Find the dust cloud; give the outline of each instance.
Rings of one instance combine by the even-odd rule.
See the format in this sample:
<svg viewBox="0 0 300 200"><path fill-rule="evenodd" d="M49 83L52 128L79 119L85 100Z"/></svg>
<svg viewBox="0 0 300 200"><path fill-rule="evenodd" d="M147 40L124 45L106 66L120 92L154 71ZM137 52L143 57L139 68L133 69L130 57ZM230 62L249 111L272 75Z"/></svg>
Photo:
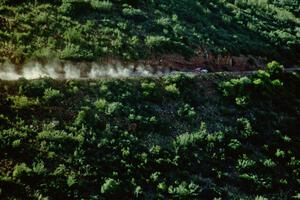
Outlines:
<svg viewBox="0 0 300 200"><path fill-rule="evenodd" d="M170 73L171 71L170 69L162 67L153 67L146 65L141 64L137 65L132 64L124 65L118 62L111 64L102 64L94 62L90 63L76 63L65 61L49 61L44 63L38 62L29 62L21 66L17 66L10 63L0 63L0 79L5 80L16 80L20 78L31 79L36 79L45 77L49 77L55 79L95 79L103 77L130 77L139 76L143 77L150 76L158 76Z"/></svg>

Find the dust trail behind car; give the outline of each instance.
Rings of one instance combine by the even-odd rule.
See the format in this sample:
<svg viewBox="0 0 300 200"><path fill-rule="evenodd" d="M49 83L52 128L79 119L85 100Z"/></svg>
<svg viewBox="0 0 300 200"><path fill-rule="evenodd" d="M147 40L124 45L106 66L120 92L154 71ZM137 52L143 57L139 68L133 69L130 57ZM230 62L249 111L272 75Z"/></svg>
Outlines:
<svg viewBox="0 0 300 200"><path fill-rule="evenodd" d="M169 68L158 66L152 67L154 66L139 64L129 64L125 65L117 62L112 64L110 63L104 64L93 62L90 63L86 62L77 63L65 61L53 61L44 63L38 62L29 62L21 66L17 66L10 63L4 63L0 64L0 79L7 80L16 80L20 78L35 79L45 77L49 77L55 79L79 79L86 78L93 79L103 77L127 77L142 76L140 77L149 76L158 76L170 73L172 70Z"/></svg>

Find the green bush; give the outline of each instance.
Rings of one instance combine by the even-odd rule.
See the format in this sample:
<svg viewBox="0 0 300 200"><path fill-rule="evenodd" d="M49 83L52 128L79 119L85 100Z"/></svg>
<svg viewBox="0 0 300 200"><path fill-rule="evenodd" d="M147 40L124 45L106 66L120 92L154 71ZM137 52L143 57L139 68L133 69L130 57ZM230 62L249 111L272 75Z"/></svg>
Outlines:
<svg viewBox="0 0 300 200"><path fill-rule="evenodd" d="M110 178L107 178L101 187L101 193L105 193L104 194L108 193L112 193L116 191L116 189L117 191L120 184L119 182L114 179Z"/></svg>
<svg viewBox="0 0 300 200"><path fill-rule="evenodd" d="M25 164L27 163L19 163L21 164L17 164L14 168L13 172L13 176L15 179L22 178L24 176L28 176L29 174L29 172L30 174L32 170Z"/></svg>
<svg viewBox="0 0 300 200"><path fill-rule="evenodd" d="M118 115L120 114L124 111L123 107L124 108L123 104L119 102L111 102L113 103L109 103L107 106L106 113L108 115Z"/></svg>
<svg viewBox="0 0 300 200"><path fill-rule="evenodd" d="M255 200L267 200L269 199L262 196L257 196L256 195Z"/></svg>
<svg viewBox="0 0 300 200"><path fill-rule="evenodd" d="M72 3L69 1L64 1L66 0L62 1L62 3L58 10L59 10L59 12L66 14L71 12L72 10Z"/></svg>
<svg viewBox="0 0 300 200"><path fill-rule="evenodd" d="M246 76L236 79L232 79L228 81L221 82L219 85L222 92L224 96L231 98L235 100L236 104L242 107L246 107L250 103L254 101L254 100L269 99L275 96L280 92L282 92L283 84L282 80L279 79L283 72L283 68L280 64L275 61L268 63L266 71L260 70L255 74L250 77Z"/></svg>
<svg viewBox="0 0 300 200"><path fill-rule="evenodd" d="M64 33L64 36L63 36L66 41L71 42L78 42L82 39L82 35L80 31L78 30L78 26L77 28L71 28L67 29ZM71 43L70 46L67 47L70 49L71 49Z"/></svg>
<svg viewBox="0 0 300 200"><path fill-rule="evenodd" d="M237 160L237 166L236 166L240 172L241 171L248 170L252 168L256 165L256 162L250 159L244 154L243 153L243 158Z"/></svg>
<svg viewBox="0 0 300 200"><path fill-rule="evenodd" d="M189 147L194 145L200 142L204 141L208 134L207 132L205 123L201 123L201 126L199 130L193 133L188 133L182 134L176 137L176 138L173 144L174 144L175 149L179 150L179 149L183 148L184 149L188 149Z"/></svg>
<svg viewBox="0 0 300 200"><path fill-rule="evenodd" d="M252 128L252 126L249 120L245 118L240 118L238 119L237 120L237 121L239 129L240 132L239 132L242 138L246 139L256 134Z"/></svg>
<svg viewBox="0 0 300 200"><path fill-rule="evenodd" d="M48 88L44 91L43 100L47 103L57 103L62 100L63 96L60 91L55 89L49 88Z"/></svg>
<svg viewBox="0 0 300 200"><path fill-rule="evenodd" d="M18 147L22 142L27 140L28 138L28 134L25 132L17 130L13 128L9 129L3 130L0 130L0 149L2 149L6 148L10 146L14 147ZM18 143L20 144L17 144Z"/></svg>
<svg viewBox="0 0 300 200"><path fill-rule="evenodd" d="M173 84L165 86L165 90L173 96L176 97L180 96L180 92L176 85L177 84Z"/></svg>
<svg viewBox="0 0 300 200"><path fill-rule="evenodd" d="M74 125L79 126L92 124L94 120L94 116L92 116L92 112L90 107L86 106L84 106L78 113L74 121Z"/></svg>
<svg viewBox="0 0 300 200"><path fill-rule="evenodd" d="M171 186L168 188L168 192L176 198L182 199L189 198L194 197L192 196L197 196L199 192L200 188L198 185L192 182L188 184L189 183L183 182L176 186Z"/></svg>
<svg viewBox="0 0 300 200"><path fill-rule="evenodd" d="M151 49L158 50L159 48L164 49L162 48L166 48L166 46L169 46L171 42L170 40L171 39L164 36L147 36L145 40L145 45Z"/></svg>
<svg viewBox="0 0 300 200"><path fill-rule="evenodd" d="M126 4L121 5L123 6L122 13L126 16L134 17L141 16L145 15L145 14L141 9L135 8L130 5Z"/></svg>
<svg viewBox="0 0 300 200"><path fill-rule="evenodd" d="M98 111L103 112L105 112L108 105L108 102L104 99L100 99L98 100L94 103L94 104Z"/></svg>
<svg viewBox="0 0 300 200"><path fill-rule="evenodd" d="M19 94L23 96L32 97L36 98L42 96L45 90L45 88L49 88L53 80L49 78L42 78L44 79L31 80L31 81L24 79L19 80L21 81L21 82L19 86Z"/></svg>
<svg viewBox="0 0 300 200"><path fill-rule="evenodd" d="M248 104L249 100L248 98L250 97L244 96L242 97L236 97L235 100L237 105L240 106L246 106Z"/></svg>
<svg viewBox="0 0 300 200"><path fill-rule="evenodd" d="M285 156L285 152L283 150L279 149L277 149L275 155L277 156L275 157L281 158L279 157L284 158Z"/></svg>
<svg viewBox="0 0 300 200"><path fill-rule="evenodd" d="M276 166L276 163L271 159L267 159L263 161L263 164L265 167L272 168Z"/></svg>
<svg viewBox="0 0 300 200"><path fill-rule="evenodd" d="M141 86L143 90L143 96L148 97L154 96L154 93L157 87L155 83L154 82L146 83L148 82L143 82L141 85Z"/></svg>
<svg viewBox="0 0 300 200"><path fill-rule="evenodd" d="M32 172L38 175L46 175L47 171L47 170L43 161L35 163L34 163L32 167Z"/></svg>
<svg viewBox="0 0 300 200"><path fill-rule="evenodd" d="M39 140L49 141L66 142L79 142L83 139L80 137L75 137L69 134L64 131L54 130L45 130L39 133L38 134L36 138Z"/></svg>
<svg viewBox="0 0 300 200"><path fill-rule="evenodd" d="M273 61L267 64L267 72L268 72L272 75L279 74L283 72L284 68L284 67L277 62L275 61Z"/></svg>
<svg viewBox="0 0 300 200"><path fill-rule="evenodd" d="M26 109L31 108L35 106L38 106L39 104L39 100L37 99L32 99L25 96L11 96L7 98L11 101L12 101L12 108L17 109Z"/></svg>
<svg viewBox="0 0 300 200"><path fill-rule="evenodd" d="M184 105L178 109L177 113L178 115L179 116L183 118L191 120L195 118L197 114L195 111L195 109L188 104L186 104Z"/></svg>
<svg viewBox="0 0 300 200"><path fill-rule="evenodd" d="M75 176L72 172L72 174L68 175L67 180L67 184L70 188L71 187L77 183L77 181Z"/></svg>
<svg viewBox="0 0 300 200"><path fill-rule="evenodd" d="M109 1L107 1L91 0L91 4L92 8L93 8L100 11L110 11L112 8L113 7L113 3Z"/></svg>
<svg viewBox="0 0 300 200"><path fill-rule="evenodd" d="M235 150L239 149L242 145L240 141L236 139L231 139L228 145L231 149Z"/></svg>

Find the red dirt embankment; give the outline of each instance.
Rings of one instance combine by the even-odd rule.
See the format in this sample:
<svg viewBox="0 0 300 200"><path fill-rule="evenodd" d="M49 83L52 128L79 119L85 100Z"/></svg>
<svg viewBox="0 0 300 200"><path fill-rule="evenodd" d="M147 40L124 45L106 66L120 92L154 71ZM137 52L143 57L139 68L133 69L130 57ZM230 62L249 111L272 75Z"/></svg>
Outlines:
<svg viewBox="0 0 300 200"><path fill-rule="evenodd" d="M201 51L193 58L187 59L180 55L164 55L158 58L153 58L147 61L142 61L138 62L148 64L152 66L161 66L166 67L177 70L189 69L191 70L197 68L203 68L207 69L211 71L248 71L257 69L262 67L267 63L266 59L260 58L256 58L251 56L247 56L241 55L242 56L220 55L215 55L211 53L205 53Z"/></svg>

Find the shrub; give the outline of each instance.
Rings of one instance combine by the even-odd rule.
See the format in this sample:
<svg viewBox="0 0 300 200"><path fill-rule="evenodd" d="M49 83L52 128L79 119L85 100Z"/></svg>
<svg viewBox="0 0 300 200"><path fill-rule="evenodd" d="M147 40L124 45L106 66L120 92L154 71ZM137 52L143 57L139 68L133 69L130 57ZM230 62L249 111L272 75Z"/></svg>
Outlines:
<svg viewBox="0 0 300 200"><path fill-rule="evenodd" d="M61 176L66 174L66 166L63 164L59 164L59 166L54 170L53 175L56 176Z"/></svg>
<svg viewBox="0 0 300 200"><path fill-rule="evenodd" d="M197 113L196 114L195 109L188 104L186 104L184 105L178 109L177 113L178 115L179 116L190 120L196 117Z"/></svg>
<svg viewBox="0 0 300 200"><path fill-rule="evenodd" d="M71 60L79 61L80 60L92 60L94 57L94 53L89 49L83 49L80 45L71 43L67 43L62 51L60 51L60 55L58 56L62 59Z"/></svg>
<svg viewBox="0 0 300 200"><path fill-rule="evenodd" d="M170 38L168 38L164 36L147 36L145 40L145 45L151 49L158 49L160 47L164 47L169 45L170 43Z"/></svg>
<svg viewBox="0 0 300 200"><path fill-rule="evenodd" d="M189 75L188 75L185 73L179 72L175 72L177 73L173 73L164 77L164 80L165 84L169 85L170 84L175 84L180 88L185 88L191 85L193 80L193 76Z"/></svg>
<svg viewBox="0 0 300 200"><path fill-rule="evenodd" d="M143 91L143 96L148 97L152 97L150 96L154 95L154 91L155 91L157 87L155 83L153 82L148 83L146 82L142 82L141 86Z"/></svg>
<svg viewBox="0 0 300 200"><path fill-rule="evenodd" d="M122 113L123 112L123 108L124 108L123 104L119 102L111 102L113 103L109 103L107 106L106 113L108 115L118 115Z"/></svg>
<svg viewBox="0 0 300 200"><path fill-rule="evenodd" d="M80 136L75 137L75 136L72 135L67 133L67 132L59 130L45 130L39 133L38 134L36 138L39 140L45 141L49 141L65 143L75 143L82 142L83 138Z"/></svg>
<svg viewBox="0 0 300 200"><path fill-rule="evenodd" d="M167 186L165 182L160 182L157 186L158 189L162 191L165 191L167 188Z"/></svg>
<svg viewBox="0 0 300 200"><path fill-rule="evenodd" d="M47 170L45 167L44 163L43 161L39 161L41 162L34 163L32 167L32 172L38 175L42 175L46 174Z"/></svg>
<svg viewBox="0 0 300 200"><path fill-rule="evenodd" d="M241 118L237 119L237 124L238 122L241 137L245 139L250 137L254 135L255 135L255 133L252 128L251 124L248 119L244 118Z"/></svg>
<svg viewBox="0 0 300 200"><path fill-rule="evenodd" d="M228 145L231 149L236 150L241 147L241 142L239 140L235 139L231 139Z"/></svg>
<svg viewBox="0 0 300 200"><path fill-rule="evenodd" d="M183 199L194 196L197 196L200 188L198 185L192 182L189 184L185 182L183 182L178 185L179 186L171 186L168 188L168 192L174 196L176 198Z"/></svg>
<svg viewBox="0 0 300 200"><path fill-rule="evenodd" d="M10 100L11 100L13 104L12 103L12 108L17 109L24 109L39 105L39 103L38 99L31 99L25 96L12 96L8 97L9 99Z"/></svg>
<svg viewBox="0 0 300 200"><path fill-rule="evenodd" d="M155 116L151 116L153 117L148 118L148 121L150 125L154 125L158 123L158 121L156 117Z"/></svg>
<svg viewBox="0 0 300 200"><path fill-rule="evenodd" d="M59 10L59 12L68 14L69 13L71 12L73 7L71 2L64 0L63 1L61 5L58 10Z"/></svg>
<svg viewBox="0 0 300 200"><path fill-rule="evenodd" d="M271 159L267 159L263 161L263 164L265 167L272 168L276 166L276 163Z"/></svg>
<svg viewBox="0 0 300 200"><path fill-rule="evenodd" d="M156 182L158 181L160 176L161 176L161 173L159 172L155 172L151 174L150 177L151 181ZM159 152L158 150L158 152L157 155Z"/></svg>
<svg viewBox="0 0 300 200"><path fill-rule="evenodd" d="M115 179L110 178L106 178L104 183L101 187L101 193L107 194L105 193L111 193L115 192L118 188L120 184L120 182L115 180Z"/></svg>
<svg viewBox="0 0 300 200"><path fill-rule="evenodd" d="M74 124L78 126L79 125L80 125L84 124L86 120L87 112L86 110L83 110L79 111L77 116L74 122Z"/></svg>
<svg viewBox="0 0 300 200"><path fill-rule="evenodd" d="M122 11L123 15L133 17L142 16L146 15L145 14L141 9L135 8L130 5L126 4L123 4L123 8Z"/></svg>
<svg viewBox="0 0 300 200"><path fill-rule="evenodd" d="M173 144L174 144L175 149L178 150L182 148L184 149L188 149L189 147L194 145L200 142L205 140L208 134L207 132L205 123L201 123L200 129L197 131L193 133L188 133L182 134L176 137L176 138Z"/></svg>
<svg viewBox="0 0 300 200"><path fill-rule="evenodd" d="M283 82L282 82L278 79L274 79L276 80L272 80L271 84L273 84L271 85L275 87L278 88L283 86Z"/></svg>
<svg viewBox="0 0 300 200"><path fill-rule="evenodd" d="M55 89L49 88L48 88L44 91L43 100L47 103L56 103L60 101L62 99L63 95L60 91Z"/></svg>
<svg viewBox="0 0 300 200"><path fill-rule="evenodd" d="M287 143L291 142L292 140L289 136L285 135L283 137L282 135L282 140Z"/></svg>
<svg viewBox="0 0 300 200"><path fill-rule="evenodd" d="M82 107L80 111L78 113L74 121L74 125L76 126L89 125L93 125L94 121L95 121L96 117L90 107L86 106Z"/></svg>
<svg viewBox="0 0 300 200"><path fill-rule="evenodd" d="M47 22L49 18L49 17L48 13L44 12L41 12L37 17L36 15L35 22L39 24L43 24L47 23Z"/></svg>
<svg viewBox="0 0 300 200"><path fill-rule="evenodd" d="M251 160L244 154L243 153L243 158L239 159L238 160L237 167L240 171L243 170L250 169L255 166L256 162L252 160Z"/></svg>
<svg viewBox="0 0 300 200"><path fill-rule="evenodd" d="M282 73L284 69L284 67L277 62L275 61L273 61L267 64L267 72L268 72L272 75L274 75Z"/></svg>
<svg viewBox="0 0 300 200"><path fill-rule="evenodd" d="M234 99L236 104L243 107L248 105L253 96L253 100L258 100L259 97L264 98L271 98L275 95L278 95L279 89L283 87L283 82L279 79L280 75L283 71L283 66L276 62L272 61L274 62L268 63L266 71L260 70L255 74L251 76L247 77L242 77L237 79L233 79L226 81L220 83L220 88L222 91L224 96L230 97Z"/></svg>
<svg viewBox="0 0 300 200"><path fill-rule="evenodd" d="M12 143L12 147L14 148L16 148L20 147L21 143L21 140L20 139L16 139L18 140L14 140Z"/></svg>
<svg viewBox="0 0 300 200"><path fill-rule="evenodd" d="M18 147L18 143L22 143L22 141L26 140L28 138L28 134L26 132L22 132L18 130L14 129L16 128L10 128L12 129L1 130L0 133L0 149L2 149L6 147L11 146L17 145Z"/></svg>
<svg viewBox="0 0 300 200"><path fill-rule="evenodd" d="M12 174L14 178L16 178L17 179L27 175L31 172L31 169L25 164L27 163L19 163L21 164L17 164L14 168L13 174Z"/></svg>
<svg viewBox="0 0 300 200"><path fill-rule="evenodd" d="M176 85L177 84L170 84L172 85L167 85L165 88L166 91L172 95L176 97L179 96L180 96L180 92Z"/></svg>
<svg viewBox="0 0 300 200"><path fill-rule="evenodd" d="M71 81L70 80L67 90L67 92L72 95L77 94L79 92L79 88L76 84L75 82Z"/></svg>
<svg viewBox="0 0 300 200"><path fill-rule="evenodd" d="M249 103L249 97L245 96L241 96L243 97L236 97L235 100L237 105L240 106L244 107L245 106Z"/></svg>
<svg viewBox="0 0 300 200"><path fill-rule="evenodd" d="M134 191L134 195L136 198L140 197L143 193L143 191L141 187L142 186L136 186L135 190Z"/></svg>
<svg viewBox="0 0 300 200"><path fill-rule="evenodd" d="M257 196L256 195L255 200L267 200L269 199L262 196Z"/></svg>
<svg viewBox="0 0 300 200"><path fill-rule="evenodd" d="M82 35L80 31L78 31L78 28L70 28L65 31L63 36L66 41L71 42L78 42L82 39Z"/></svg>
<svg viewBox="0 0 300 200"><path fill-rule="evenodd" d="M105 112L108 105L108 102L104 99L100 99L98 100L94 103L94 104L98 111L103 112Z"/></svg>
<svg viewBox="0 0 300 200"><path fill-rule="evenodd" d="M258 176L254 174L250 174L244 173L242 174L241 175L240 173L239 178L248 182L251 182L252 184L255 183L256 180L258 180Z"/></svg>
<svg viewBox="0 0 300 200"><path fill-rule="evenodd" d="M110 11L112 9L113 5L113 3L109 1L105 0L106 1L92 0L91 1L91 7L97 10L102 11Z"/></svg>
<svg viewBox="0 0 300 200"><path fill-rule="evenodd" d="M298 193L291 198L293 199L300 199L300 193Z"/></svg>
<svg viewBox="0 0 300 200"><path fill-rule="evenodd" d="M71 187L77 183L77 180L74 173L71 173L71 174L67 176L67 184L70 188Z"/></svg>
<svg viewBox="0 0 300 200"><path fill-rule="evenodd" d="M248 77L241 77L243 78L236 79L232 79L229 81L221 82L220 87L222 90L224 96L242 96L243 94L239 93L243 91L244 91L247 86L251 84L252 80Z"/></svg>
<svg viewBox="0 0 300 200"><path fill-rule="evenodd" d="M279 157L284 158L285 156L285 152L283 150L279 149L277 149L275 155L277 156L275 157L281 158Z"/></svg>
<svg viewBox="0 0 300 200"><path fill-rule="evenodd" d="M44 79L30 80L22 79L20 80L19 93L20 95L24 95L28 97L38 97L43 96L43 94L45 90L45 88L49 88L52 82L52 79L48 78L42 78Z"/></svg>

